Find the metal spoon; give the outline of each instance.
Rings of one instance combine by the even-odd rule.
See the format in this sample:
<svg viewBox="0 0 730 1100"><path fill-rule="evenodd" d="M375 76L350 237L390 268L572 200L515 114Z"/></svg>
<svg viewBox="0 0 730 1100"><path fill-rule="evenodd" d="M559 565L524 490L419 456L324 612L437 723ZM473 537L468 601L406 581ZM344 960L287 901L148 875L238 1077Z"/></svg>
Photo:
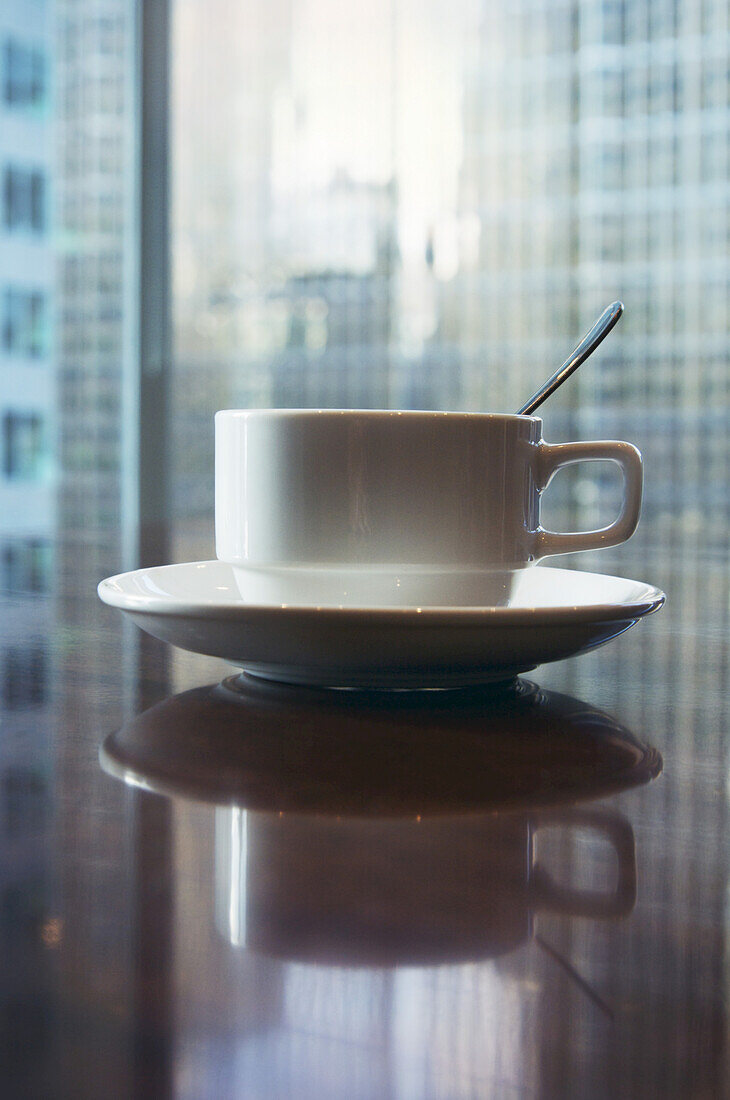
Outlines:
<svg viewBox="0 0 730 1100"><path fill-rule="evenodd" d="M623 302L617 301L607 307L566 361L518 411L518 415L530 415L592 354L618 321L624 309Z"/></svg>

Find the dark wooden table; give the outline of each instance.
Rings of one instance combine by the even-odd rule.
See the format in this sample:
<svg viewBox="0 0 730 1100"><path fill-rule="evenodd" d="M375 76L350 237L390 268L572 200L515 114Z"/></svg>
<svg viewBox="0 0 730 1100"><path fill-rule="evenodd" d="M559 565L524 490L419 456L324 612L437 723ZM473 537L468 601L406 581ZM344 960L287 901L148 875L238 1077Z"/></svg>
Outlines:
<svg viewBox="0 0 730 1100"><path fill-rule="evenodd" d="M508 689L418 693L343 693L260 685L213 661L175 652L146 638L89 595L5 599L1 775L2 1095L39 1097L360 1098L587 1097L715 1098L730 1094L728 1058L728 565L685 555L638 571L620 560L607 565L667 588L667 607L592 655L537 670Z"/></svg>

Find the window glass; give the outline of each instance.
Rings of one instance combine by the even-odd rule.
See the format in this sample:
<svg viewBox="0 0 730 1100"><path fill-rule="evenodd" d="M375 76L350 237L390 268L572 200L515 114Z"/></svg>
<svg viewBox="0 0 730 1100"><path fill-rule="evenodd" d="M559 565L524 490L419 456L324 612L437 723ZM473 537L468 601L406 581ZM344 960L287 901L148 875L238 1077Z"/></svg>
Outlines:
<svg viewBox="0 0 730 1100"><path fill-rule="evenodd" d="M5 103L12 107L24 107L40 105L43 101L46 91L46 56L42 47L32 42L20 41L14 38L7 38L2 51L2 86Z"/></svg>
<svg viewBox="0 0 730 1100"><path fill-rule="evenodd" d="M170 240L173 334L169 449L178 540L170 554L179 560L212 555L213 412L224 406L343 406L514 411L557 365L608 302L621 296L627 313L607 345L544 408L545 435L553 439L625 436L640 445L646 462L645 515L656 515L615 558L642 575L658 555L680 554L700 518L708 549L727 547L730 514L721 474L727 470L728 375L727 244L730 222L727 77L730 61L726 6L714 0L681 14L673 4L551 1L496 5L480 0L374 0L368 5L322 0L171 0L170 81ZM70 0L10 0L0 15L0 548L61 539L65 550L52 555L58 578L81 589L121 567L136 461L137 324L158 306L136 298L138 234L136 7L132 0L106 0L102 6ZM548 494L555 523L578 526L611 509L611 480L591 469L561 474ZM676 461L666 461L668 424ZM150 194L165 183L149 176Z"/></svg>
<svg viewBox="0 0 730 1100"><path fill-rule="evenodd" d="M0 559L2 592L9 594L47 594L51 587L52 547L50 541L43 539L22 539L18 538L6 541L0 550Z"/></svg>
<svg viewBox="0 0 730 1100"><path fill-rule="evenodd" d="M40 415L33 413L7 411L4 416L2 424L3 442L3 472L8 479L37 480L41 478L44 470L44 459L47 455L43 433L43 422Z"/></svg>
<svg viewBox="0 0 730 1100"><path fill-rule="evenodd" d="M12 231L24 230L34 232L42 232L45 227L45 209L44 205L45 187L45 176L43 170L11 164L7 164L4 170L3 202L4 208L4 223L7 230Z"/></svg>
<svg viewBox="0 0 730 1100"><path fill-rule="evenodd" d="M657 515L614 557L640 573L660 555L680 554L697 509L714 545L727 541L730 517L727 495L704 481L706 469L727 469L727 387L716 380L718 361L727 364L726 275L721 251L730 210L727 188L727 103L718 90L730 62L723 4L707 1L700 14L677 16L676 5L608 2L495 5L475 0L377 1L364 7L332 1L175 0L172 47L174 351L173 416L173 479L180 535L177 557L212 555L212 414L218 407L348 405L514 411L553 370L608 302L621 297L627 313L606 347L544 407L545 435L554 439L624 436L641 446L646 466L645 515ZM597 468L564 472L551 488L549 510L556 522L588 526L615 506L615 485ZM669 424L681 479L665 454ZM714 419L696 416L712 391Z"/></svg>
<svg viewBox="0 0 730 1100"><path fill-rule="evenodd" d="M46 307L46 297L44 293L16 287L6 288L3 303L2 334L2 345L5 353L30 358L37 358L43 355L46 339L45 317Z"/></svg>

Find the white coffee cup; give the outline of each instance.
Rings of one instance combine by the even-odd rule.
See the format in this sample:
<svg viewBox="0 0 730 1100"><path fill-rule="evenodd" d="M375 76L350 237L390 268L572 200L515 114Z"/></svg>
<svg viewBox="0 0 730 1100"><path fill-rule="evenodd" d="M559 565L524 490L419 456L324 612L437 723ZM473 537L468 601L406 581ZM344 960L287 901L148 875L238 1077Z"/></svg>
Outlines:
<svg viewBox="0 0 730 1100"><path fill-rule="evenodd" d="M216 413L216 465L215 486L216 552L219 559L245 570L327 570L500 571L519 569L549 555L615 546L632 536L639 520L642 490L641 453L627 441L574 442L552 445L542 440L542 420L531 416L446 412L335 410L227 410ZM555 472L569 463L604 459L618 464L623 476L623 500L618 518L602 529L571 533L545 531L540 524L540 498Z"/></svg>

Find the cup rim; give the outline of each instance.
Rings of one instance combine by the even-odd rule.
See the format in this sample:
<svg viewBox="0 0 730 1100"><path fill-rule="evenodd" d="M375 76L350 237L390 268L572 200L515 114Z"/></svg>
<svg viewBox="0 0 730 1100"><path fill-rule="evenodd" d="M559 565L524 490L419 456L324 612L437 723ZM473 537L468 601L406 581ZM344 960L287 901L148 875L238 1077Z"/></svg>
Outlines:
<svg viewBox="0 0 730 1100"><path fill-rule="evenodd" d="M542 422L541 417L521 414L475 412L459 410L360 409L356 408L339 409L321 408L253 408L249 409L222 409L215 412L215 419L221 418L244 419L255 418L286 419L298 418L305 419L334 419L355 416L364 419L450 419L502 421L507 422L521 421Z"/></svg>

